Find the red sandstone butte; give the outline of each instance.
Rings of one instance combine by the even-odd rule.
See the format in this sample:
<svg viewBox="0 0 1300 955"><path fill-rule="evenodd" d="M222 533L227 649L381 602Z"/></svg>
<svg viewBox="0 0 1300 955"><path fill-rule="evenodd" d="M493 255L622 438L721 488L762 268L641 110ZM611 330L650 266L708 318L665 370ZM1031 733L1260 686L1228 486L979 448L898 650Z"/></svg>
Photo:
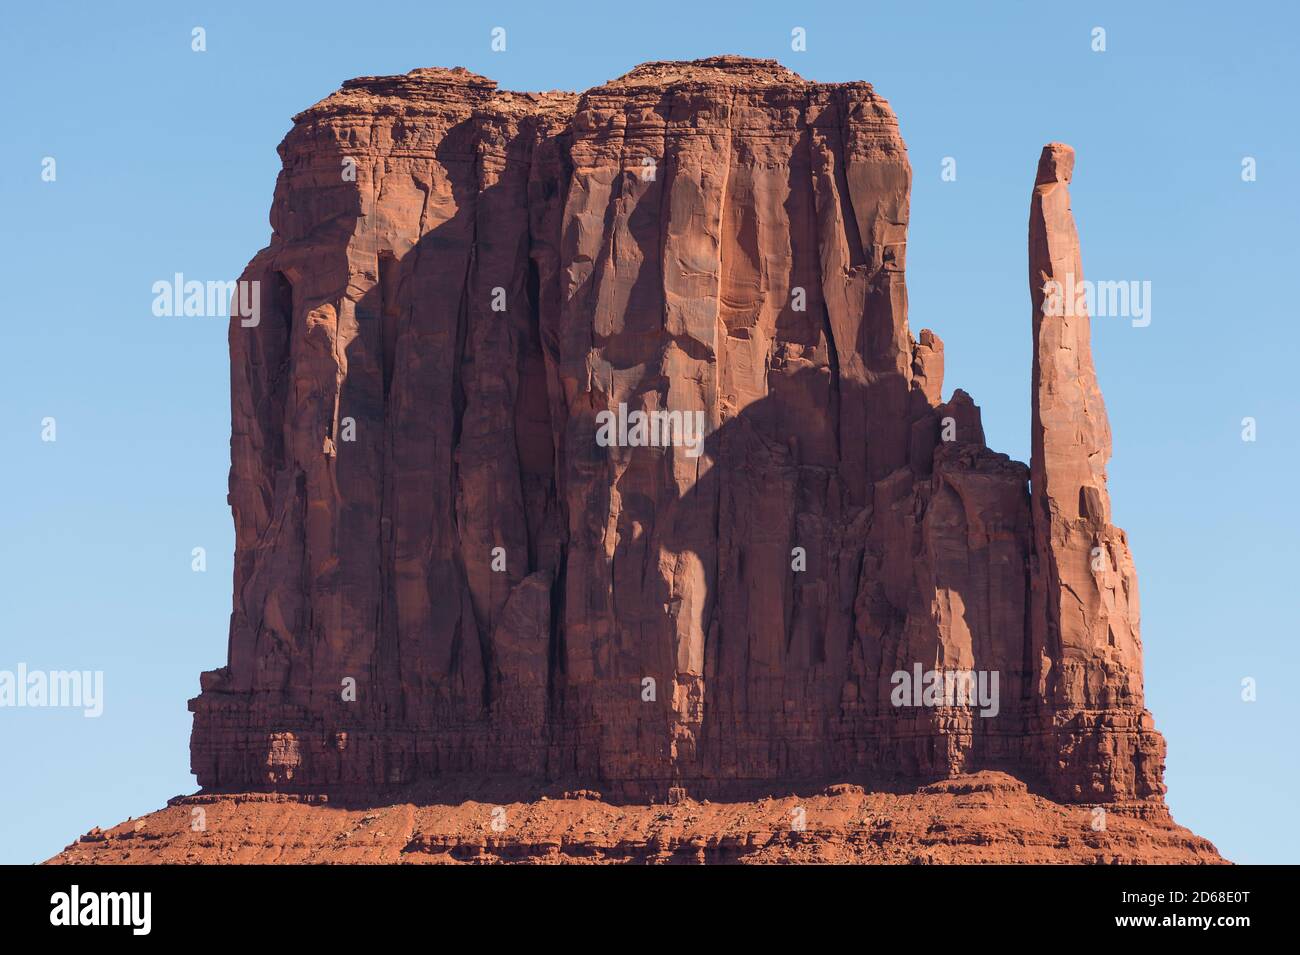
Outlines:
<svg viewBox="0 0 1300 955"><path fill-rule="evenodd" d="M76 844L61 859L201 861L565 858L672 861L678 845L691 861L1221 861L1213 846L1171 823L1163 801L1164 744L1143 704L1136 576L1124 533L1112 525L1104 469L1112 444L1090 354L1088 316L1044 314L1045 284L1083 276L1068 194L1074 152L1051 143L1040 160L1028 227L1034 346L1031 466L986 448L978 406L960 389L943 401L943 341L908 329L905 272L911 169L892 109L867 83L812 84L772 61L719 56L689 63L653 62L585 93L512 94L461 68L357 79L300 115L281 146L270 241L241 276L262 289L259 323L231 322L232 422L230 493L237 539L228 665L202 675L190 751L203 802L242 832L189 833L187 800L146 819L146 837ZM997 715L967 705L894 706L894 673L917 669L998 674ZM596 416L621 409L703 415L704 446L602 446ZM786 802L811 791L826 814L792 835ZM487 798L500 800L520 829L486 830ZM361 804L390 815L371 838ZM697 806L690 825L670 818L675 806ZM544 793L600 792L575 804Z"/></svg>

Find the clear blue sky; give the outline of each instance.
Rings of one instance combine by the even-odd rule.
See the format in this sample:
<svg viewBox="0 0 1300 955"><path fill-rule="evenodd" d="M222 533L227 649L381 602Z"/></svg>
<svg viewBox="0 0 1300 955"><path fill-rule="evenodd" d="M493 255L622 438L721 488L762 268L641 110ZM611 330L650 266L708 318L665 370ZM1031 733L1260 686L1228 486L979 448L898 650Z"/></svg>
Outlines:
<svg viewBox="0 0 1300 955"><path fill-rule="evenodd" d="M3 205L4 370L0 382L0 669L103 669L106 712L96 721L69 710L0 709L0 863L42 860L88 829L144 814L196 786L188 770L188 711L201 671L225 662L234 532L225 501L229 427L225 321L153 317L151 284L178 271L199 279L233 279L269 237L267 217L282 139L292 116L354 76L460 64L514 89L586 89L647 60L735 53L776 58L816 81L870 80L898 111L915 172L908 270L912 330L932 326L947 343L947 391L961 386L981 404L990 445L1028 460L1030 345L1025 229L1036 160L1042 143L1064 139L1079 151L1073 195L1088 277L1152 281L1152 324L1140 329L1119 318L1094 321L1094 350L1116 440L1110 472L1115 521L1128 530L1140 575L1148 703L1169 743L1167 782L1174 815L1238 862L1299 862L1297 744L1287 674L1297 673L1297 448L1297 258L1300 186L1295 98L1299 18L1294 4L1148 4L800 3L640 3L457 3L168 3L21 3L6 9L0 52L5 90ZM208 572L191 572L191 548L207 547ZM792 27L807 28L808 51L790 51ZM491 52L489 31L507 28L507 52ZM1242 417L1258 419L1258 441L1241 441ZM1241 702L1242 677L1258 680L1258 701ZM940 181L942 157L957 158L957 181ZM207 52L191 52L192 27L207 29ZM1242 157L1256 157L1258 181L1242 182ZM1107 52L1091 51L1092 27L1107 29ZM56 417L57 442L41 442L41 420ZM57 181L41 181L44 156L56 157Z"/></svg>

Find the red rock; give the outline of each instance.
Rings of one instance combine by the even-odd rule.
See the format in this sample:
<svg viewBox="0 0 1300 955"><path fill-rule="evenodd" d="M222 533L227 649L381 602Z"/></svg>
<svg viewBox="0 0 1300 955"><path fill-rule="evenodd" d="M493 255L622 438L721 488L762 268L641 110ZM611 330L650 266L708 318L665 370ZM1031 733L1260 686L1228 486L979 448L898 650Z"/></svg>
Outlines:
<svg viewBox="0 0 1300 955"><path fill-rule="evenodd" d="M264 794L181 798L146 818L151 840L131 839L126 825L109 830L100 842L74 844L49 861L56 864L391 863L419 864L778 863L1078 863L1219 864L1223 861L1209 842L1172 823L1162 808L1144 818L1109 812L1102 827L1088 808L1058 804L1027 792L1025 784L1002 773L984 772L942 781L908 794L865 792L851 787L753 802L704 803L688 800L669 806L616 805L594 798L525 802L481 802L418 787L409 800L366 809L288 801L267 802ZM204 809L205 828L195 832L192 824L194 808Z"/></svg>
<svg viewBox="0 0 1300 955"><path fill-rule="evenodd" d="M1104 470L1111 442L1088 348L1088 318L1043 316L1042 282L1080 265L1067 188L1074 154L1058 144L1044 150L1030 216L1035 348L1032 468L987 449L978 407L962 390L942 401L943 342L907 326L904 273L911 170L892 110L868 83L812 84L771 61L718 57L689 63L650 63L585 94L512 94L460 68L356 79L299 116L282 145L270 240L242 276L264 290L258 326L232 322L232 505L238 538L228 666L204 674L193 709L192 767L204 789L366 793L430 780L507 778L526 788L597 789L618 802L751 797L800 785L925 783L985 770L1007 771L1053 799L1162 813L1163 744L1143 706L1135 576L1123 533L1111 525ZM916 668L997 672L997 716L967 706L895 707L892 675ZM703 414L704 447L600 447L597 415L621 409ZM1090 572L1093 547L1106 551L1106 570Z"/></svg>
<svg viewBox="0 0 1300 955"><path fill-rule="evenodd" d="M1105 467L1111 453L1110 427L1091 358L1089 315L1085 309L1065 308L1064 296L1074 299L1074 284L1083 282L1080 250L1068 195L1075 154L1069 146L1055 142L1043 148L1031 206L1029 229L1030 290L1033 303L1034 356L1031 478L1034 525L1032 647L1035 693L1043 710L1035 728L1042 764L1054 796L1071 801L1161 798L1165 745L1143 703L1142 664L1136 572L1124 532L1111 524ZM1058 292L1056 305L1048 291Z"/></svg>

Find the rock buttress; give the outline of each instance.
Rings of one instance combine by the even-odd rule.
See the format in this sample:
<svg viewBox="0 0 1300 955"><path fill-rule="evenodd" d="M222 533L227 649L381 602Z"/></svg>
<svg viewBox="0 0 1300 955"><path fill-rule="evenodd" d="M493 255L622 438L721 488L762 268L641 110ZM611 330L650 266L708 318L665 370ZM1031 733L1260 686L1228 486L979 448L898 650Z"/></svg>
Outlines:
<svg viewBox="0 0 1300 955"><path fill-rule="evenodd" d="M1029 225L1029 280L1033 310L1032 440L1031 475L1033 528L1031 639L1037 696L1043 711L1034 728L1052 795L1072 802L1161 797L1165 745L1143 703L1142 664L1136 572L1124 532L1111 524L1105 469L1112 450L1108 418L1093 365L1080 248L1068 193L1076 156L1070 146L1051 142L1042 151L1032 198Z"/></svg>
<svg viewBox="0 0 1300 955"><path fill-rule="evenodd" d="M1113 754L1124 720L1140 713L1140 664L1059 623L1062 602L1048 600L1067 554L1035 515L1061 492L1036 479L1032 511L1028 468L986 448L977 405L961 390L942 402L943 344L933 332L909 333L904 276L911 171L892 111L867 83L811 84L773 62L723 56L691 63L650 63L583 95L507 93L465 70L418 70L403 77L361 78L299 116L282 146L270 241L242 276L263 289L259 324L232 323L232 503L238 540L228 666L202 675L190 752L204 788L369 789L461 774L582 783L624 799L721 794L828 780L934 779L987 767L1016 772L1072 800L1159 799L1158 771L1134 774ZM967 705L896 706L896 673L996 672L1000 701L986 717ZM636 413L704 422L699 442L597 441L602 418ZM1091 509L1087 524L1131 576L1124 538ZM1105 486L1093 477L1089 507L1105 508ZM1073 466L1048 456L1050 474Z"/></svg>

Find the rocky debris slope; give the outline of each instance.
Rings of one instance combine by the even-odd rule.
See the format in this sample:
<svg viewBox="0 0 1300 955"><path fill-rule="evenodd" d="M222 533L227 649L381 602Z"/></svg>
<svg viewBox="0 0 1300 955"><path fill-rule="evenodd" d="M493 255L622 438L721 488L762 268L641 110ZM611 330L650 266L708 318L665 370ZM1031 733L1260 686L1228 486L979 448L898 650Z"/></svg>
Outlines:
<svg viewBox="0 0 1300 955"><path fill-rule="evenodd" d="M740 803L710 803L687 799L671 805L616 806L585 790L529 802L444 801L436 791L421 793L416 802L382 802L363 808L334 806L329 800L265 793L177 798L163 810L105 831L92 830L50 862L74 864L165 863L179 864L278 863L590 864L599 863L693 864L702 863L1222 863L1213 846L1156 812L1139 819L1063 806L1029 794L1022 782L1000 773L984 772L929 784L913 794L869 793L854 785L839 785L820 792Z"/></svg>
<svg viewBox="0 0 1300 955"><path fill-rule="evenodd" d="M585 93L512 94L462 68L358 79L294 119L271 209L272 239L241 276L262 289L259 322L232 321L231 503L238 537L228 665L204 674L193 702L192 767L205 790L357 793L467 774L598 789L617 802L733 798L847 781L873 788L992 769L1010 773L1056 801L1162 810L1163 743L1143 705L1136 582L1124 534L1111 525L1104 470L1111 443L1088 347L1088 317L1044 317L1042 282L1081 268L1067 192L1073 153L1058 144L1044 150L1030 212L1030 285L1034 304L1033 457L1029 468L987 448L977 405L960 389L943 400L943 343L932 331L910 332L904 279L911 170L892 109L867 83L813 84L771 61L720 57L686 63L652 63ZM899 692L898 677L935 671L993 678L994 706ZM675 430L661 441L628 419L639 411ZM232 800L229 811L264 815L300 811ZM618 810L647 821L663 809Z"/></svg>

